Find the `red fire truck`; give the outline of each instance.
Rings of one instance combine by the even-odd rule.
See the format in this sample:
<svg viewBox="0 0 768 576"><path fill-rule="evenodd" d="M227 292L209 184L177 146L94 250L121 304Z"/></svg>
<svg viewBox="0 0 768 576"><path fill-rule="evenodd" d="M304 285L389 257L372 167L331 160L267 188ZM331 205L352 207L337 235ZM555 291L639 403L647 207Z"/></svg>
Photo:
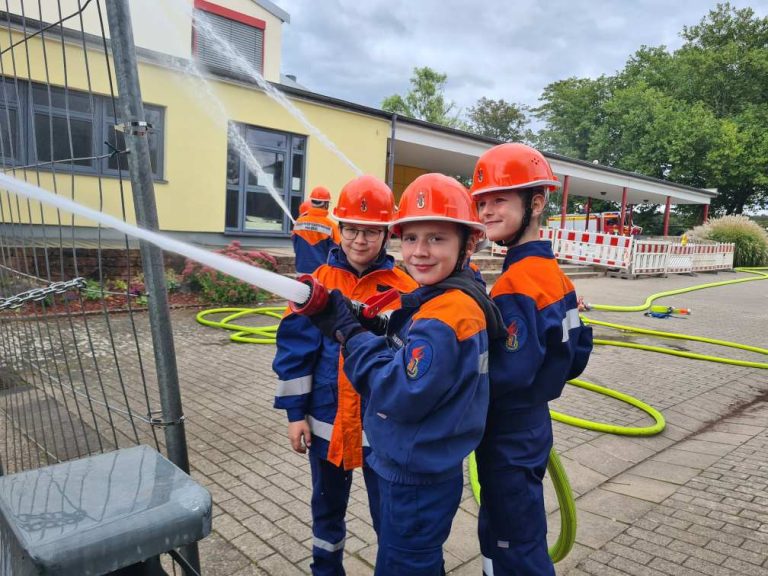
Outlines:
<svg viewBox="0 0 768 576"><path fill-rule="evenodd" d="M622 231L620 224L621 212L603 212L601 213L590 213L588 226L587 224L587 214L566 214L565 229L596 232L610 234L639 235L642 233L642 227L634 225L630 227L625 224ZM553 228L561 228L561 215L556 215L548 218L547 222L547 226Z"/></svg>

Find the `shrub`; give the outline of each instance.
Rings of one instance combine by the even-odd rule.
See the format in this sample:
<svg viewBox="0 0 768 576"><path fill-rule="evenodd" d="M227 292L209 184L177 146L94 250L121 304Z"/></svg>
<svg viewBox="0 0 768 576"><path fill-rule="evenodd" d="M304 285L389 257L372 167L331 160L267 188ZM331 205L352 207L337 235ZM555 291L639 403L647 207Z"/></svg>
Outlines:
<svg viewBox="0 0 768 576"><path fill-rule="evenodd" d="M735 243L734 266L752 267L768 265L768 234L757 223L742 215L728 215L710 221L689 231L687 234L690 240L706 240L716 242Z"/></svg>
<svg viewBox="0 0 768 576"><path fill-rule="evenodd" d="M266 291L191 260L187 260L182 276L183 280L188 283L193 291L200 290L202 299L209 303L236 304L247 304L266 300L271 295ZM244 250L238 241L233 241L229 246L215 252L238 261L272 271L276 270L277 262L274 257L266 252L251 250Z"/></svg>

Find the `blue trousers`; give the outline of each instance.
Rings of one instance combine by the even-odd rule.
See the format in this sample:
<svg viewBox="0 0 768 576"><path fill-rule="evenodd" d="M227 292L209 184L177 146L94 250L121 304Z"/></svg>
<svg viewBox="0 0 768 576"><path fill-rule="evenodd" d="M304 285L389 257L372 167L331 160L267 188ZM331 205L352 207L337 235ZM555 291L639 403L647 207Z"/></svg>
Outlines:
<svg viewBox="0 0 768 576"><path fill-rule="evenodd" d="M546 538L547 530L543 491L543 481L552 444L551 420L546 406L529 413L517 414L489 415L484 437L476 452L481 495L478 529L485 576L555 576L554 568L548 553Z"/></svg>
<svg viewBox="0 0 768 576"><path fill-rule="evenodd" d="M311 568L313 576L344 576L345 572L342 564L346 530L345 518L353 476L352 471L345 470L315 455L310 450L309 455L313 487L311 504L313 523L313 561ZM363 474L368 494L370 510L374 528L379 533L379 498L378 477L369 467L363 466Z"/></svg>
<svg viewBox="0 0 768 576"><path fill-rule="evenodd" d="M409 485L393 483L379 477L381 501L381 524L375 572L375 576L440 576L445 574L443 562L443 545L449 536L453 519L460 503L463 484L462 475L442 483L422 485Z"/></svg>

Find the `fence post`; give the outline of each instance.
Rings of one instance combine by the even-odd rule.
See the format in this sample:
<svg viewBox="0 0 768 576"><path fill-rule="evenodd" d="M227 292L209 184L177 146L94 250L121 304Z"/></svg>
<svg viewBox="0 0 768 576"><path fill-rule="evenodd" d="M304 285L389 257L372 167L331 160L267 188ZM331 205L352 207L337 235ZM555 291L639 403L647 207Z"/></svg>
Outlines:
<svg viewBox="0 0 768 576"><path fill-rule="evenodd" d="M137 224L145 229L158 230L158 221L147 133L142 127L146 121L142 101L129 5L128 0L110 0L106 5L114 64L119 92L120 114L123 123L126 148L131 152L127 155ZM171 326L162 249L142 240L140 246L145 283L149 294L148 308L158 382L166 446L169 459L184 472L189 473L189 464L174 343ZM182 555L199 574L200 568L197 545L193 544L182 548Z"/></svg>

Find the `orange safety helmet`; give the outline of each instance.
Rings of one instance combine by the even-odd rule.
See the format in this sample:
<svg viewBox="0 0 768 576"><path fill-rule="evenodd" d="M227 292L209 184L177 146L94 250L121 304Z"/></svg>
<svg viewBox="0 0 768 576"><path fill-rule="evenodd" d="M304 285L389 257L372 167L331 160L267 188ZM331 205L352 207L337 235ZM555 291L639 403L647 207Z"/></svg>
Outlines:
<svg viewBox="0 0 768 576"><path fill-rule="evenodd" d="M395 212L395 205L393 193L384 182L371 175L362 175L348 182L342 189L336 206L333 210L333 217L341 223L370 225L388 225L394 216Z"/></svg>
<svg viewBox="0 0 768 576"><path fill-rule="evenodd" d="M309 196L310 200L321 202L331 202L331 193L326 187L322 186L316 186L311 192Z"/></svg>
<svg viewBox="0 0 768 576"><path fill-rule="evenodd" d="M475 167L473 179L470 191L474 199L484 194L501 191L538 187L544 187L547 191L559 188L561 184L554 175L548 162L541 152L531 147L521 143L505 143L492 148L481 155Z"/></svg>
<svg viewBox="0 0 768 576"><path fill-rule="evenodd" d="M475 206L466 188L455 179L439 173L430 173L419 176L407 186L401 198L397 216L390 226L394 234L399 234L401 225L408 222L427 221L445 221L458 223L483 232L486 228L479 220Z"/></svg>
<svg viewBox="0 0 768 576"><path fill-rule="evenodd" d="M306 200L300 204L299 209L299 216L303 216L304 215L309 211L310 207L310 201Z"/></svg>

